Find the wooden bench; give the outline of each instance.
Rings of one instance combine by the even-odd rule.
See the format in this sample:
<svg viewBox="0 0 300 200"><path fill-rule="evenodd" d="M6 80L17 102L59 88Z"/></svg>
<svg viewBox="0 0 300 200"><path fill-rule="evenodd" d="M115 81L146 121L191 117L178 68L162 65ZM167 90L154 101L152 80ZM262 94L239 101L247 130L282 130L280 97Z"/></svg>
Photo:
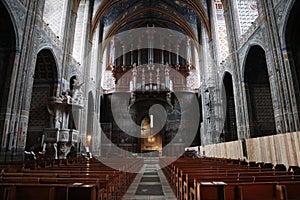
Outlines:
<svg viewBox="0 0 300 200"><path fill-rule="evenodd" d="M81 194L89 199L113 199L120 200L137 174L129 171L139 171L143 164L143 159L120 159L119 163L115 160L106 160L111 162L112 165L119 166L121 170L113 169L94 159L90 160L75 159L73 160L59 160L49 161L51 160L27 161L22 164L18 163L16 167L12 164L6 165L1 165L2 167L0 175L0 199L13 199L23 192L18 192L23 190L20 188L24 186L24 194L26 197L28 191L26 188L36 187L37 192L29 192L28 195L28 199L36 199L39 192L47 194L40 199L78 199ZM69 195L65 197L56 197L60 193L55 192L57 187L62 188L68 188L63 192ZM14 168L10 170L9 166L14 166ZM91 185L94 189L89 189Z"/></svg>
<svg viewBox="0 0 300 200"><path fill-rule="evenodd" d="M163 170L170 184L178 199L182 199L186 200L191 199L279 199L288 198L286 187L283 183L287 183L289 188L291 198L294 198L295 194L290 191L295 191L299 184L291 184L294 183L300 182L300 175L295 175L292 171L286 171L285 166L281 165L275 166L270 163L247 164L245 161L220 159L192 159L183 158L177 160L172 164L163 168ZM268 194L257 194L252 191L264 191ZM161 159L160 162L164 165L168 160ZM214 183L212 184L204 184L206 183ZM204 194L204 198L200 196ZM225 184L219 184L223 182Z"/></svg>
<svg viewBox="0 0 300 200"><path fill-rule="evenodd" d="M96 186L92 184L86 185L82 185L78 186L63 184L32 184L16 183L12 184L6 183L7 184L0 183L0 197L4 200L26 199L27 200L41 199L46 200L69 200L73 199L80 200L96 200L97 196L96 194L97 190Z"/></svg>
<svg viewBox="0 0 300 200"><path fill-rule="evenodd" d="M222 200L226 199L227 200L242 200L240 199L247 200L277 200L286 199L286 195L283 189L282 191L282 186L275 182L250 183L235 183L213 182L198 182L197 185L197 190L190 193L189 197L183 199L196 200L211 200L215 199Z"/></svg>

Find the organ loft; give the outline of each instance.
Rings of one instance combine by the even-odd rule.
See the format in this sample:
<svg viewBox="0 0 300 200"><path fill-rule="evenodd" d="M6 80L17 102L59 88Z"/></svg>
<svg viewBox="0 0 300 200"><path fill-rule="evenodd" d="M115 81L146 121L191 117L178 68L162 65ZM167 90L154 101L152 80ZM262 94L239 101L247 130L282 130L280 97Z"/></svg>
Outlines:
<svg viewBox="0 0 300 200"><path fill-rule="evenodd" d="M126 199L295 199L299 198L300 130L300 53L298 34L300 30L300 2L295 0L120 0L0 0L0 170L0 199L84 199L99 200Z"/></svg>

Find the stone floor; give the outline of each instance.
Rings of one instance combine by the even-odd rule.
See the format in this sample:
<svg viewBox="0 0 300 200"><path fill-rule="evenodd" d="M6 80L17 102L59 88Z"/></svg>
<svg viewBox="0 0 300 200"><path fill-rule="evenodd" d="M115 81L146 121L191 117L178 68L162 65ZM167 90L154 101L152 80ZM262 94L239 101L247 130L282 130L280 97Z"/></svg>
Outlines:
<svg viewBox="0 0 300 200"><path fill-rule="evenodd" d="M158 163L154 161L155 162L145 162L145 163L139 174L138 174L126 193L123 198L123 200L176 200L176 197L173 192L170 186L163 173L159 168L159 164Z"/></svg>

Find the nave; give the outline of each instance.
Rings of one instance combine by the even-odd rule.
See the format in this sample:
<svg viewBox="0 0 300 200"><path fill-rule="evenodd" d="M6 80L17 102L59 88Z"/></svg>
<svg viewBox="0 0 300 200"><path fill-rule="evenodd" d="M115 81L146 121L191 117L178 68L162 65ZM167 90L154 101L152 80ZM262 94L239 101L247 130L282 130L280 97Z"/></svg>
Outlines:
<svg viewBox="0 0 300 200"><path fill-rule="evenodd" d="M0 140L1 188L0 200L47 199L95 199L100 200L145 199L299 199L298 176L300 159L300 1L292 0L68 0L0 0ZM175 161L173 157L180 158L186 149L196 149L200 158L181 158ZM155 164L146 159L147 155L157 158Z"/></svg>
<svg viewBox="0 0 300 200"><path fill-rule="evenodd" d="M134 199L139 200L149 199L162 200L171 200L176 199L176 196L171 188L169 183L159 165L159 158L149 158L145 160L144 165L139 173L125 194L122 200L130 200Z"/></svg>

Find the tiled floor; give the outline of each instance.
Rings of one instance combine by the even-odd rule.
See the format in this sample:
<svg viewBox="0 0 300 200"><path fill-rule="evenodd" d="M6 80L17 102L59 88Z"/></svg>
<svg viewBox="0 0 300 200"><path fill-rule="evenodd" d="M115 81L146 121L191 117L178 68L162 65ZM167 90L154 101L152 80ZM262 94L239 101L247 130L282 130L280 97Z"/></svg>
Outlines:
<svg viewBox="0 0 300 200"><path fill-rule="evenodd" d="M138 174L126 193L123 198L123 200L176 200L176 198L170 186L163 173L159 168L159 167L158 163L152 162L149 163L145 162L145 163L139 174Z"/></svg>

